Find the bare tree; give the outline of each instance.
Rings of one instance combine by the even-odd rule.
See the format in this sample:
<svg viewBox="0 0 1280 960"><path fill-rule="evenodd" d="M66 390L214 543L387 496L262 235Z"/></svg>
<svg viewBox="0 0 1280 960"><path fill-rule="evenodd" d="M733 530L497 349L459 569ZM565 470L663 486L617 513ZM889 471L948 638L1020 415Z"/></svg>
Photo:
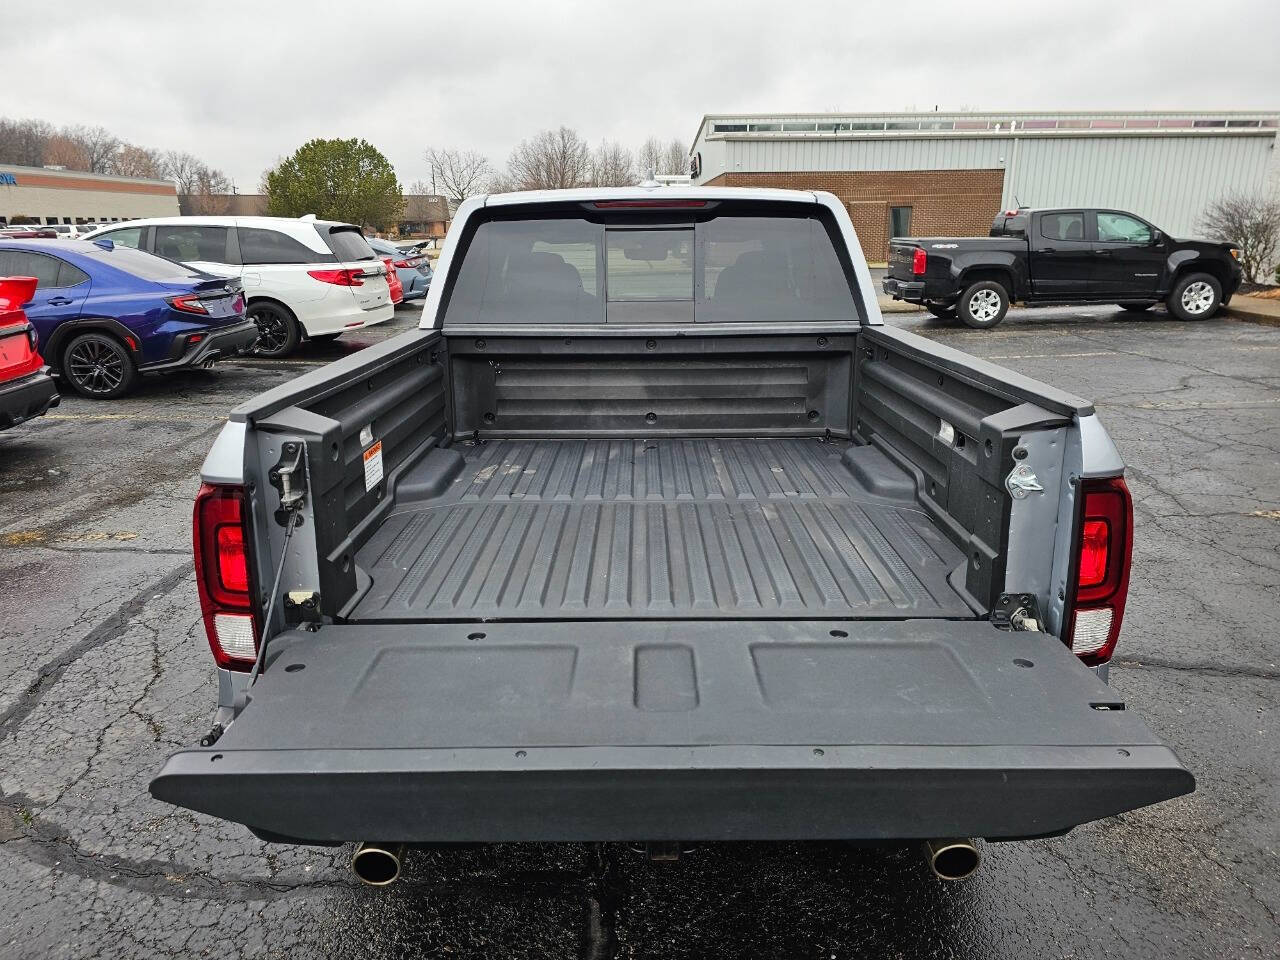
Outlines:
<svg viewBox="0 0 1280 960"><path fill-rule="evenodd" d="M1259 195L1253 196L1234 192L1212 203L1201 217L1200 229L1211 237L1234 244L1240 250L1239 259L1246 282L1255 283L1268 272L1277 254L1277 248L1280 243L1280 197Z"/></svg>
<svg viewBox="0 0 1280 960"><path fill-rule="evenodd" d="M489 179L486 185L486 192L490 194L496 194L512 192L521 189L519 185L512 178L509 172L505 171L495 171Z"/></svg>
<svg viewBox="0 0 1280 960"><path fill-rule="evenodd" d="M637 180L634 169L634 160L631 152L617 143L606 140L601 142L592 155L590 181L592 186L626 186L634 184Z"/></svg>
<svg viewBox="0 0 1280 960"><path fill-rule="evenodd" d="M555 130L544 130L531 138L520 142L512 152L508 164L508 175L518 188L526 190L572 188L584 185L590 177L591 159L587 143L571 128L562 126Z"/></svg>
<svg viewBox="0 0 1280 960"><path fill-rule="evenodd" d="M689 149L681 140L673 139L667 145L662 158L660 173L674 175L688 174L689 170Z"/></svg>
<svg viewBox="0 0 1280 960"><path fill-rule="evenodd" d="M194 178L194 189L190 192L189 203L191 213L198 215L224 215L230 211L231 182L220 170L209 168L200 162Z"/></svg>
<svg viewBox="0 0 1280 960"><path fill-rule="evenodd" d="M18 165L38 167L45 163L44 156L47 142L55 133L54 129L48 122L36 120L11 120L7 118L0 118L0 162Z"/></svg>
<svg viewBox="0 0 1280 960"><path fill-rule="evenodd" d="M121 141L102 126L90 127L81 125L63 129L62 133L80 143L87 156L89 172L101 174L110 173L115 155L121 146Z"/></svg>
<svg viewBox="0 0 1280 960"><path fill-rule="evenodd" d="M431 172L432 187L430 193L445 196L454 208L469 197L483 191L493 172L488 161L482 154L471 150L441 149L429 147L424 154Z"/></svg>
<svg viewBox="0 0 1280 960"><path fill-rule="evenodd" d="M165 176L175 183L179 195L196 193L197 184L203 167L202 162L192 154L180 151L169 151L164 154L163 162Z"/></svg>
<svg viewBox="0 0 1280 960"><path fill-rule="evenodd" d="M641 177L647 177L650 173L668 175L684 174L688 172L688 150L684 143L676 139L664 141L657 137L650 136L642 145L637 155L638 171Z"/></svg>
<svg viewBox="0 0 1280 960"><path fill-rule="evenodd" d="M116 154L111 172L119 176L148 179L163 179L165 175L164 159L158 151L125 143Z"/></svg>
<svg viewBox="0 0 1280 960"><path fill-rule="evenodd" d="M89 156L83 144L78 140L62 134L54 134L45 141L42 161L43 165L63 168L76 171L89 171Z"/></svg>

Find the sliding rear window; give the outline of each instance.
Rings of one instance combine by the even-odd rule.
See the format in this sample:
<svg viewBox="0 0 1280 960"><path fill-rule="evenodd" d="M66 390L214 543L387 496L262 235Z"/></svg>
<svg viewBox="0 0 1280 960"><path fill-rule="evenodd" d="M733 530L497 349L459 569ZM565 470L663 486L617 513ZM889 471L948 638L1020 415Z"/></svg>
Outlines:
<svg viewBox="0 0 1280 960"><path fill-rule="evenodd" d="M745 215L750 205L725 205L722 212L619 214L567 213L535 219L491 219L477 225L466 240L445 312L445 324L547 324L742 322L848 322L858 320L847 264L842 264L832 237L835 228L806 206L803 213Z"/></svg>

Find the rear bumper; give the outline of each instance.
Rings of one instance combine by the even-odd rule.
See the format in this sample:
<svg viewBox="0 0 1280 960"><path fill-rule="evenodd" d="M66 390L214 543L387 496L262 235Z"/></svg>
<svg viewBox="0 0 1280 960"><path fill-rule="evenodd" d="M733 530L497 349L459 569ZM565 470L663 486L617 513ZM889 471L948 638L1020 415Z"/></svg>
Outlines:
<svg viewBox="0 0 1280 960"><path fill-rule="evenodd" d="M925 294L925 283L921 281L904 281L889 277L885 277L882 281L882 289L895 299L899 299L918 303L923 302Z"/></svg>
<svg viewBox="0 0 1280 960"><path fill-rule="evenodd" d="M32 418L45 414L49 409L58 405L61 399L47 366L18 380L0 384L0 429L7 429Z"/></svg>
<svg viewBox="0 0 1280 960"><path fill-rule="evenodd" d="M259 831L306 842L332 842L377 838L409 842L854 839L883 840L953 836L1017 839L1060 833L1080 824L1192 791L1195 782L1167 747L828 746L572 747L463 749L247 750L190 750L172 757L150 788L156 798L246 824Z"/></svg>
<svg viewBox="0 0 1280 960"><path fill-rule="evenodd" d="M335 309L332 300L326 300L323 305L327 312L316 312L310 315L300 313L299 318L308 336L314 337L329 334L338 334L376 325L393 318L396 306L389 300L368 310L361 309L352 302L341 310ZM335 288L348 292L347 288Z"/></svg>
<svg viewBox="0 0 1280 960"><path fill-rule="evenodd" d="M174 354L170 359L154 364L139 366L140 371L151 372L200 366L218 359L243 353L252 347L258 336L258 329L253 320L246 320L229 326L194 332L204 334L198 343L183 347L186 335L175 341Z"/></svg>

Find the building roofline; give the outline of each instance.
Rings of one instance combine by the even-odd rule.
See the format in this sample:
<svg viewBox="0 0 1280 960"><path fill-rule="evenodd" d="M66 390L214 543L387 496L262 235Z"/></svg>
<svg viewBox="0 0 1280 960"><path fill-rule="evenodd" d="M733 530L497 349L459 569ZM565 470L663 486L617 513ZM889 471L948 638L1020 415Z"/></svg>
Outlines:
<svg viewBox="0 0 1280 960"><path fill-rule="evenodd" d="M764 121L851 120L922 120L926 118L953 120L959 119L988 120L1033 118L1038 119L1106 119L1119 118L1206 119L1210 118L1280 120L1280 108L1252 110L1179 110L1175 109L1103 110L1055 110L1033 111L1024 110L940 111L849 111L793 112L777 111L761 113L733 112L706 113L702 117L691 144L699 142L710 122L727 120ZM898 135L911 131L890 131Z"/></svg>
<svg viewBox="0 0 1280 960"><path fill-rule="evenodd" d="M67 169L60 170L42 166L34 166L0 163L0 170L17 174L34 174L62 178L91 179L100 181L152 185L164 185L176 188L172 180L129 177Z"/></svg>

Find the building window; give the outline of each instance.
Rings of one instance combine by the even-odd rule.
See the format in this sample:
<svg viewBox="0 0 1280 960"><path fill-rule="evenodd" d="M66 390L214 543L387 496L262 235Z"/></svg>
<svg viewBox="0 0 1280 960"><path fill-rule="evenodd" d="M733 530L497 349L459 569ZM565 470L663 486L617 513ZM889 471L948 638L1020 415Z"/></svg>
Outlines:
<svg viewBox="0 0 1280 960"><path fill-rule="evenodd" d="M894 206L889 209L889 237L907 237L911 235L911 224L912 206Z"/></svg>
<svg viewBox="0 0 1280 960"><path fill-rule="evenodd" d="M739 124L731 123L725 124L714 124L713 128L713 132L719 133L730 132L747 132L747 124L743 123Z"/></svg>

